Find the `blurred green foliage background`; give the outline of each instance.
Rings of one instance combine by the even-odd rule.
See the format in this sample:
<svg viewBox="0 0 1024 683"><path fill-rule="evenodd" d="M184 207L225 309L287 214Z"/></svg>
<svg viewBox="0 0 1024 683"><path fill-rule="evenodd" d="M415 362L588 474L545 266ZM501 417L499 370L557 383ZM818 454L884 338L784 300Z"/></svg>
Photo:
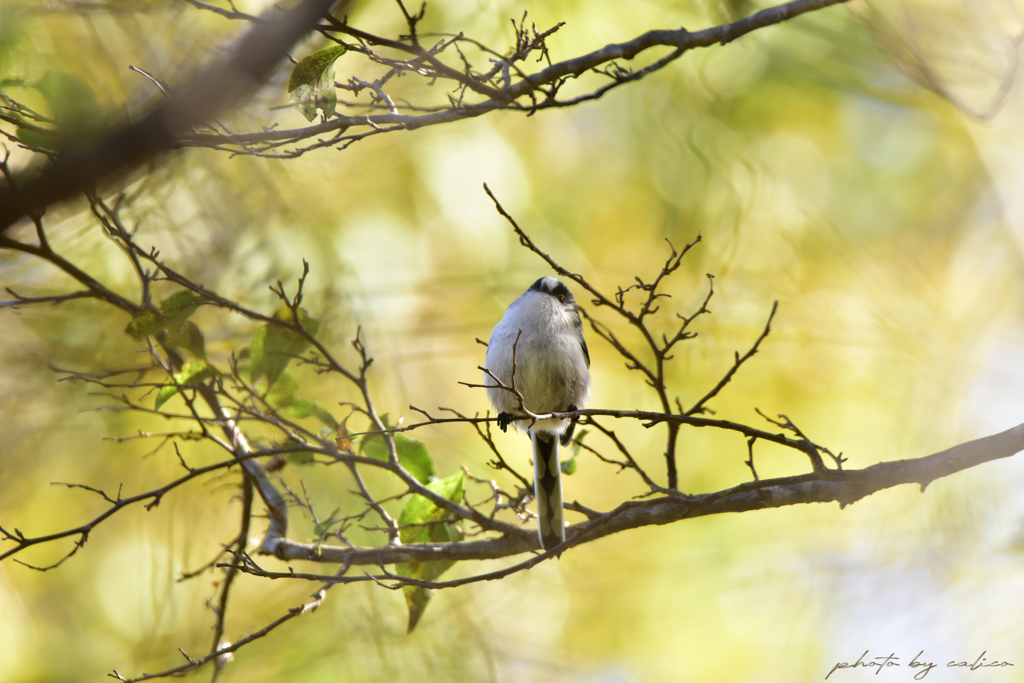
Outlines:
<svg viewBox="0 0 1024 683"><path fill-rule="evenodd" d="M774 299L781 310L760 352L712 405L720 417L757 424L755 409L788 415L817 442L844 453L851 469L929 453L1021 422L1024 367L1022 105L1017 88L988 120L976 118L1016 76L1013 40L1022 28L1010 5L918 1L829 8L684 57L660 72L587 104L528 117L511 113L368 139L343 152L322 150L285 162L192 149L161 157L129 182L129 219L172 266L221 294L270 313L276 306L268 286L280 280L292 288L306 258L312 269L306 305L324 323L320 337L343 354L359 325L372 356L377 406L396 419L416 407L484 411L486 397L455 382L478 380L484 339L509 303L547 269L519 245L480 187L485 181L541 248L606 291L654 275L669 250L704 235L672 282L666 313L694 311L706 292L706 272L717 276L713 312L671 365L671 384L686 404L703 395L760 332ZM836 662L877 655L972 661L983 652L1017 666L965 676L940 667L928 681L1012 681L1024 676L1021 530L1024 465L1012 458L933 483L924 496L913 486L882 492L852 506L818 505L700 519L608 537L505 580L439 592L416 632L406 637L403 596L371 585L334 588L321 608L237 654L222 681L791 681L823 679ZM177 647L196 657L209 646L214 573L177 583L181 573L207 562L237 526L237 474L194 483L167 496L156 510L128 509L100 526L80 553L57 570L39 574L9 561L0 567L0 681L97 681L114 667L127 676L180 664ZM110 404L82 385L59 383L50 366L88 370L146 364L144 350L123 332L127 317L94 301L0 313L0 525L36 535L76 525L104 509L97 497L49 483L74 482L135 494L181 473L173 450L107 438L169 428L163 421L95 409ZM173 83L207 63L243 26L176 0L128 0L91 4L0 2L0 78L34 83L52 71L72 74L89 86L99 108L113 120L137 118L158 94L130 63ZM656 28L705 28L758 9L742 1L542 2L439 0L429 5L421 30L467 34L501 51L525 8L540 29L567 22L547 43L556 62ZM77 200L48 211L53 246L111 287L138 296L130 265ZM740 438L684 429L679 482L688 493L715 490L747 480L746 446ZM235 587L227 637L235 641L306 600L311 586L241 578ZM593 407L657 409L653 394L592 334ZM566 499L604 510L644 490L636 478L582 456L579 471L564 481ZM284 107L287 64L245 109L224 118L235 132L305 125L299 113ZM484 476L489 453L468 428L420 430L443 475L464 465ZM1 253L0 283L28 296L67 290L69 281L33 259ZM349 482L334 468L291 468L282 475L293 486L302 480L324 513L352 501ZM195 315L214 357L246 345L255 325L206 306ZM354 25L380 35L398 35L406 26L395 4L358 2L350 15ZM662 432L618 424L649 471L662 473ZM331 407L352 398L350 387L296 368L305 393ZM793 453L764 448L755 455L761 477L803 473L808 464ZM526 470L527 442L509 433L499 443ZM290 533L298 540L312 539L312 522L295 510ZM182 446L193 465L220 458L207 445ZM451 577L507 566L511 560L457 565ZM4 91L47 110L40 93L8 83ZM366 65L348 55L336 64L338 81L348 77ZM25 561L45 564L68 547L25 552ZM423 86L399 81L393 94L414 96ZM862 670L837 672L829 680L867 680ZM294 52L298 58L325 45L313 38ZM258 14L269 2L238 2L239 9ZM909 681L908 669L879 676ZM15 167L30 160L13 149Z"/></svg>

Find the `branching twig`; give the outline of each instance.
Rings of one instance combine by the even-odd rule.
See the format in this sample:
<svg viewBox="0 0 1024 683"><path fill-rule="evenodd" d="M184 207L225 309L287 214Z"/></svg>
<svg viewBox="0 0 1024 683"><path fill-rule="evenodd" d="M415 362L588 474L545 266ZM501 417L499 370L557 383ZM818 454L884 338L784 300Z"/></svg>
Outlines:
<svg viewBox="0 0 1024 683"><path fill-rule="evenodd" d="M705 405L721 391L744 363L756 354L761 343L769 334L771 324L778 307L778 301L774 301L768 319L762 332L748 351L742 357L736 352L733 364L716 386L695 403L693 407L686 411L684 415L691 416L706 412Z"/></svg>
<svg viewBox="0 0 1024 683"><path fill-rule="evenodd" d="M131 678L125 678L115 669L108 676L124 683L135 683L158 678L177 677L187 672L195 670L248 644L265 636L286 622L300 615L314 612L322 603L326 595L322 590L314 594L312 601L291 609L288 613L248 636L226 646L218 649L203 657L194 660L190 659L188 664L163 671Z"/></svg>

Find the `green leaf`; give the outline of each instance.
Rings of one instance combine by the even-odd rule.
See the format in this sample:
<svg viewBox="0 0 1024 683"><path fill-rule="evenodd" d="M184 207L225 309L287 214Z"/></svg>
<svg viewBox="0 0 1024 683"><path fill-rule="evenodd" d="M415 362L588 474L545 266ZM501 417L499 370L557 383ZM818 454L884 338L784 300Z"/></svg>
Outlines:
<svg viewBox="0 0 1024 683"><path fill-rule="evenodd" d="M160 333L164 328L164 314L152 306L146 306L138 311L130 320L124 330L136 341L141 341L147 337Z"/></svg>
<svg viewBox="0 0 1024 683"><path fill-rule="evenodd" d="M74 74L58 71L50 71L38 82L33 86L47 101L57 126L54 137L38 136L49 148L58 149L69 147L85 148L100 138L107 126L107 118L89 84Z"/></svg>
<svg viewBox="0 0 1024 683"><path fill-rule="evenodd" d="M335 510L326 521L324 520L314 524L314 533L317 544L322 543L326 535L330 530L338 521L336 518L340 510Z"/></svg>
<svg viewBox="0 0 1024 683"><path fill-rule="evenodd" d="M401 434L395 434L396 448L400 464L423 484L427 484L437 476L433 460L427 448L423 442L406 437Z"/></svg>
<svg viewBox="0 0 1024 683"><path fill-rule="evenodd" d="M344 46L335 45L316 52L299 61L294 68L288 83L288 95L290 103L309 121L315 120L317 107L322 109L326 118L334 115L337 101L337 95L334 83L334 62L348 50Z"/></svg>
<svg viewBox="0 0 1024 683"><path fill-rule="evenodd" d="M178 393L179 385L186 385L195 381L199 381L208 377L211 373L206 361L202 360L198 360L185 363L180 371L173 375L176 384L170 380L159 390L155 403L155 409L159 410L164 403Z"/></svg>
<svg viewBox="0 0 1024 683"><path fill-rule="evenodd" d="M137 341L141 341L149 336L157 334L164 328L165 322L164 317L160 311L153 307L148 306L139 310L125 328L125 332Z"/></svg>
<svg viewBox="0 0 1024 683"><path fill-rule="evenodd" d="M155 409L159 410L161 406L178 392L178 387L171 383L169 383L160 389L157 395L155 402Z"/></svg>
<svg viewBox="0 0 1024 683"><path fill-rule="evenodd" d="M585 429L579 432L572 442L571 453L571 458L560 463L561 472L566 475L573 475L578 469L577 457L580 453L583 439L588 435L589 431Z"/></svg>
<svg viewBox="0 0 1024 683"><path fill-rule="evenodd" d="M389 457L387 446L382 436L378 434L364 436L360 441L360 454L367 457L383 461L387 461Z"/></svg>
<svg viewBox="0 0 1024 683"><path fill-rule="evenodd" d="M180 335L185 323L198 307L208 302L202 297L188 290L181 290L161 301L159 310L151 305L143 308L131 319L124 331L138 341L157 334L165 329L170 328ZM194 352L197 356L205 357L205 343L200 341L202 336L200 332L197 339L193 331L183 333L189 336L185 343L175 344ZM194 349L200 346L203 350L199 353L195 353Z"/></svg>
<svg viewBox="0 0 1024 683"><path fill-rule="evenodd" d="M449 513L427 498L415 493L406 504L399 516L399 526L422 524L429 521L447 518ZM461 504L464 490L465 474L461 470L443 479L435 479L426 485L426 488L453 502ZM432 525L428 526L408 526L400 530L400 538L403 543L410 543L455 540L461 540L461 535L457 534L459 538L449 538L446 531L441 534L445 537L439 539L433 537L446 525Z"/></svg>
<svg viewBox="0 0 1024 683"><path fill-rule="evenodd" d="M286 458L291 464L298 465L306 465L315 461L315 453L308 451L297 451L286 454Z"/></svg>
<svg viewBox="0 0 1024 683"><path fill-rule="evenodd" d="M305 465L314 463L316 459L316 455L313 451L301 450L294 450L286 453L275 455L271 461L267 463L267 472L272 471L276 472L284 467L286 463L294 465ZM289 437L272 440L269 444L274 448L288 448L308 446L310 444L305 441Z"/></svg>
<svg viewBox="0 0 1024 683"><path fill-rule="evenodd" d="M0 8L0 74L5 74L13 71L14 60L20 56L18 50L20 40L25 36L26 27L30 22L31 13L16 10L11 3L6 3L4 7ZM0 80L0 88L12 86L24 86L24 80L15 78ZM20 59L17 63L22 66Z"/></svg>
<svg viewBox="0 0 1024 683"><path fill-rule="evenodd" d="M581 450L583 440L589 434L589 430L584 429L579 431L576 437L572 440L571 459L576 459Z"/></svg>
<svg viewBox="0 0 1024 683"><path fill-rule="evenodd" d="M415 493L405 505L399 517L400 539L403 544L433 542L452 542L462 540L463 536L453 524L425 524L448 518L449 512L422 496ZM401 576L428 581L434 581L454 565L455 561L448 560L396 564L396 572ZM432 590L416 586L404 586L403 590L406 600L409 616L407 632L412 632L425 611L432 594ZM431 481L426 487L450 501L461 504L463 498L465 475L460 471L448 477Z"/></svg>
<svg viewBox="0 0 1024 683"><path fill-rule="evenodd" d="M420 441L408 438L401 434L394 434L395 445L400 464L421 483L427 484L436 477L436 471L432 457L424 443ZM382 435L374 434L365 437L361 443L361 454L368 457L384 461L388 461L388 451L386 443Z"/></svg>
<svg viewBox="0 0 1024 683"><path fill-rule="evenodd" d="M263 395L269 404L276 407L280 407L293 399L298 388L298 384L291 373L284 371L273 384Z"/></svg>
<svg viewBox="0 0 1024 683"><path fill-rule="evenodd" d="M267 377L268 385L272 386L291 361L309 346L309 341L299 332L269 323L255 330L250 346L251 370L251 380L254 384L262 377ZM314 337L319 330L320 322L309 317L305 310L299 308L299 323ZM292 322L294 318L290 309L285 306L274 313L274 318L286 322Z"/></svg>
<svg viewBox="0 0 1024 683"><path fill-rule="evenodd" d="M167 330L168 335L167 342L170 345L187 350L198 358L206 359L204 336L198 326L193 321L186 321L183 325L176 327L169 327Z"/></svg>
<svg viewBox="0 0 1024 683"><path fill-rule="evenodd" d="M327 409L320 404L312 401L297 399L287 401L281 404L280 408L294 417L301 419L314 416L327 426L336 429L339 425Z"/></svg>
<svg viewBox="0 0 1024 683"><path fill-rule="evenodd" d="M189 290L182 290L171 295L160 302L160 308L166 320L165 325L169 327L181 326L199 307L208 302L205 298Z"/></svg>
<svg viewBox="0 0 1024 683"><path fill-rule="evenodd" d="M359 445L359 453L364 456L384 461L388 460L388 454L387 447L381 435L377 434L370 434L372 435L356 436L351 439L351 442ZM380 419L385 428L390 428L389 414L383 414Z"/></svg>

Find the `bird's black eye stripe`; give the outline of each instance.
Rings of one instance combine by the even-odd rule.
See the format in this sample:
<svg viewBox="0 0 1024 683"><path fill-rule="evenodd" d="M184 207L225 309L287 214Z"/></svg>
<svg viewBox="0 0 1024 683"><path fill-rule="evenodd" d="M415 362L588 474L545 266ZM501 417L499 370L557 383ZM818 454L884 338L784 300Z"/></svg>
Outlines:
<svg viewBox="0 0 1024 683"><path fill-rule="evenodd" d="M564 284L559 282L555 288L550 293L561 300L571 296L569 290Z"/></svg>
<svg viewBox="0 0 1024 683"><path fill-rule="evenodd" d="M563 303L567 301L572 302L574 301L569 289L562 283L557 281L554 287L550 289L547 288L549 284L547 281L553 280L553 278L540 278L531 285L528 291L537 291L546 293L551 295Z"/></svg>

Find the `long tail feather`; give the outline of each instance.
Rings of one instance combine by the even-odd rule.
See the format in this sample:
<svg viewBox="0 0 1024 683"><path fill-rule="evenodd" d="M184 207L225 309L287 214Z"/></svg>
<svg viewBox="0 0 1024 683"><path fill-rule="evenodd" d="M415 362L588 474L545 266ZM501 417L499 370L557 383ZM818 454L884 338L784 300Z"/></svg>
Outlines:
<svg viewBox="0 0 1024 683"><path fill-rule="evenodd" d="M558 437L550 434L532 433L531 437L533 445L535 478L535 490L539 523L539 536L542 547L547 550L561 543L564 539L563 507L561 481L561 473L558 452Z"/></svg>

